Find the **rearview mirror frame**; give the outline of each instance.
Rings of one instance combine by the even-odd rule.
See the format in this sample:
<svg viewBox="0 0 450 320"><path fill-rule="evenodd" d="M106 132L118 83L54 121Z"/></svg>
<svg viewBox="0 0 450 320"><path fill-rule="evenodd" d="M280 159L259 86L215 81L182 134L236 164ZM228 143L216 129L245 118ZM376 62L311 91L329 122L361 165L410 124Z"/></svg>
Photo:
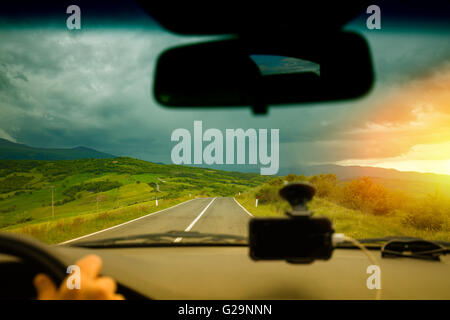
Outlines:
<svg viewBox="0 0 450 320"><path fill-rule="evenodd" d="M250 106L255 113L266 113L268 105L292 104L331 101L358 98L369 92L373 84L374 76L369 46L363 37L353 32L337 32L324 36L310 36L294 41L286 37L273 37L269 39L255 38L240 38L202 43L172 48L162 53L158 59L155 75L153 92L156 101L167 107L224 107ZM320 76L311 72L293 73L285 73L273 75L263 75L259 67L250 57L255 54L275 55L300 59L320 64Z"/></svg>

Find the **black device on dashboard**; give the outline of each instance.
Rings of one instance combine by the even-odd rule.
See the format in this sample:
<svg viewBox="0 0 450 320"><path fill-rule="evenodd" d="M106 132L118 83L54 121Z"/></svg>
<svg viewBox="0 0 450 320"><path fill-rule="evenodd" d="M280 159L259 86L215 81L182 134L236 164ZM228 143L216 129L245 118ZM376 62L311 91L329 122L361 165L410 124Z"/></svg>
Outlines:
<svg viewBox="0 0 450 320"><path fill-rule="evenodd" d="M250 257L255 260L285 260L292 263L310 263L318 259L323 260L327 260L331 257L333 249L332 238L334 231L331 221L324 217L313 218L311 212L307 210L306 203L312 199L315 193L315 188L310 184L305 182L289 184L280 189L280 196L287 200L292 206L292 210L285 213L289 216L285 218L255 218L250 221L249 226L249 235Z"/></svg>

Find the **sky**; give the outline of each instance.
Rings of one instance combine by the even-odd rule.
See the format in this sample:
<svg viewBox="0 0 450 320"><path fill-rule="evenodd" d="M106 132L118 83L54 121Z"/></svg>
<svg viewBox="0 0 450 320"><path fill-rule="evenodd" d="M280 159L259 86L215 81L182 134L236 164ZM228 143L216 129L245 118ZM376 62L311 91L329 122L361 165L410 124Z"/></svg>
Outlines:
<svg viewBox="0 0 450 320"><path fill-rule="evenodd" d="M223 130L230 128L251 128L280 129L280 167L294 169L306 165L322 164L363 165L392 168L399 170L450 174L450 30L388 26L379 30L368 30L361 22L354 22L346 28L363 33L371 47L377 83L369 94L359 100L288 106L273 106L267 115L253 115L249 108L233 109L190 110L170 109L160 106L152 96L153 73L158 55L165 49L181 44L203 41L210 38L177 36L152 23L128 28L87 28L74 32L65 28L41 26L25 27L4 26L0 28L0 137L37 147L67 147L84 146L120 156L129 156L155 162L170 163L172 147L171 134L176 128L185 128L192 131L194 120L203 120L203 127ZM255 170L259 168L247 166L238 170ZM221 169L235 169L226 165Z"/></svg>

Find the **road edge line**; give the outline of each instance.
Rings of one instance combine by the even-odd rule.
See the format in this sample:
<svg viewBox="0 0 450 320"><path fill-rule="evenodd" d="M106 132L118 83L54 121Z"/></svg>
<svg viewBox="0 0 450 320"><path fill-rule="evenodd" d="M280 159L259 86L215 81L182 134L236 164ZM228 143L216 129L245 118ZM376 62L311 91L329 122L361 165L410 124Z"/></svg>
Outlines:
<svg viewBox="0 0 450 320"><path fill-rule="evenodd" d="M252 217L254 217L254 215L252 214L244 207L237 201L235 197L233 197L234 201L249 215Z"/></svg>
<svg viewBox="0 0 450 320"><path fill-rule="evenodd" d="M117 225L104 229L85 235L72 239L56 244L57 245L62 245L76 241L93 235L119 227L138 220L160 213L169 209L171 209L183 204L184 204L197 199L190 199L170 207L154 212L151 213L144 216L133 219Z"/></svg>

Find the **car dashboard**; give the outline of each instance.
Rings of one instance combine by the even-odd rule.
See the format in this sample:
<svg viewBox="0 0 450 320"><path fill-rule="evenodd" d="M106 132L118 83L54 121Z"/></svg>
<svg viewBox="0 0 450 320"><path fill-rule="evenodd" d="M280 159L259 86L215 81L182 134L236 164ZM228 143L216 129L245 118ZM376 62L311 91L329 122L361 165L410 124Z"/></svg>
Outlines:
<svg viewBox="0 0 450 320"><path fill-rule="evenodd" d="M252 261L248 255L248 247L157 247L135 248L89 249L64 246L55 246L51 249L64 262L69 265L87 254L97 254L103 259L102 274L113 277L118 283L118 291L128 299L180 299L184 300L209 299L241 299L245 300L276 299L375 299L375 289L371 290L367 287L369 261L362 251L350 249L336 249L329 261L317 261L311 264L292 264L281 261ZM379 252L375 252L380 264L382 284L382 299L450 299L450 257L443 256L440 262L406 258L381 258ZM0 269L6 284L0 295L4 299L14 299L33 298L35 294L32 285L32 277L37 271L16 259L3 255L0 259ZM10 275L20 275L20 279Z"/></svg>

